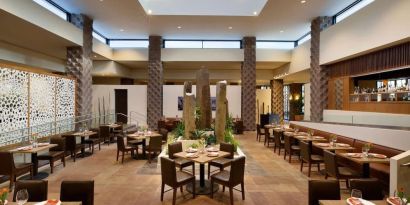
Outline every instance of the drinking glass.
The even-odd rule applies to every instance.
[[[351,193],[351,197],[360,198],[362,198],[362,192],[360,190],[356,189],[352,189]]]
[[[364,157],[368,157],[368,150],[369,152],[368,148],[364,147],[362,147],[362,153]]]
[[[29,197],[27,189],[22,189],[18,191],[16,195],[16,200],[18,205],[22,205],[26,203],[27,202]]]

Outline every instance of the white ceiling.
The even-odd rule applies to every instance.
[[[171,39],[240,39],[244,36],[255,36],[260,40],[296,40],[306,33],[310,30],[310,23],[312,19],[318,16],[332,16],[356,0],[308,0],[303,5],[300,0],[269,0],[260,13],[256,16],[197,16],[175,15],[147,15],[143,8],[137,0],[52,0],[57,4],[72,13],[83,13],[88,15],[94,19],[94,28],[109,39],[145,39],[150,35],[160,35],[164,38]]]

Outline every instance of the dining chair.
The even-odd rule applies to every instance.
[[[76,161],[77,154],[80,150],[82,154],[83,157],[84,155],[84,150],[86,146],[85,144],[80,144],[76,143],[76,136],[74,136],[69,134],[65,134],[61,136],[64,138],[65,138],[66,150],[66,151],[70,152],[70,156],[72,157],[74,162]]]
[[[148,156],[148,162],[151,163],[152,158],[152,154],[155,155],[156,155],[157,151],[159,154],[162,150],[162,136],[153,136],[155,137],[150,137],[149,144],[147,148]]]
[[[159,131],[160,135],[161,133],[162,139],[162,143],[165,144],[167,143],[168,139],[168,130],[164,128],[161,128]]]
[[[81,201],[81,205],[93,205],[94,203],[94,181],[92,180],[87,180],[85,181],[62,181],[61,184],[60,195],[60,199],[62,202],[66,202]]]
[[[108,147],[111,141],[110,127],[106,125],[103,125],[99,127],[99,129],[100,133],[99,133],[101,138],[102,138],[104,143],[107,143]]]
[[[242,200],[245,200],[244,179],[245,162],[245,158],[244,156],[240,156],[240,157],[234,159],[231,163],[231,170],[229,171],[224,170],[215,174],[214,173],[211,177],[211,190],[213,190],[214,183],[221,184],[223,187],[223,193],[225,189],[225,186],[229,188],[230,196],[230,204],[233,205],[233,188],[238,185],[240,184],[241,186]],[[211,191],[211,198],[213,198],[213,191]]]
[[[90,149],[93,154],[94,152],[94,146],[97,145],[98,145],[100,151],[101,149],[101,144],[102,140],[101,140],[99,132],[100,132],[98,128],[91,128],[90,131],[95,132],[97,133],[92,135],[90,135],[87,140],[86,138],[84,141],[85,144],[89,145],[89,149]]]
[[[226,167],[230,166],[232,159],[233,161],[234,155],[234,145],[222,142],[220,144],[220,151],[227,152],[229,153],[229,155],[223,158],[218,158],[213,160],[208,163],[208,179],[209,179],[211,172],[211,166],[213,166],[219,168],[220,171],[223,171]]]
[[[63,165],[64,168],[65,166],[66,143],[66,141],[63,137],[59,136],[54,136],[50,138],[50,144],[55,144],[58,146],[50,148],[48,152],[43,153],[37,156],[38,160],[45,160],[49,161],[50,167],[50,172],[53,173],[54,167],[54,162],[58,161],[56,160],[61,160],[61,162]]]
[[[135,139],[127,136],[127,146],[131,147],[135,147],[135,157],[138,158],[138,152],[139,146],[144,146],[145,140]],[[131,134],[134,132],[127,132],[127,134]]]
[[[283,131],[277,131],[273,130],[274,140],[275,144],[274,142],[274,152],[276,152],[276,148],[278,148],[278,154],[280,157],[281,148],[284,148]]]
[[[319,200],[341,200],[339,180],[309,180],[308,183],[308,204],[311,205],[319,205]]]
[[[28,193],[28,202],[39,202],[44,201],[48,199],[48,181],[44,180],[18,180],[15,184],[13,196],[13,202],[16,202],[16,195],[19,190],[21,190],[26,189]]]
[[[0,170],[0,175],[10,176],[9,177],[9,181],[10,179],[9,187],[11,191],[11,187],[12,188],[17,177],[27,173],[29,172],[30,174],[30,179],[34,178],[33,177],[33,164],[31,163],[16,163],[14,162],[13,153],[9,152],[0,152],[0,165],[1,163]]]
[[[120,122],[118,122],[114,123],[120,126],[117,127],[112,129],[112,133],[111,138],[115,138],[112,140],[115,140],[118,136],[122,136],[124,129],[124,123]]]
[[[117,139],[117,155],[116,159],[118,162],[119,156],[120,151],[122,155],[121,159],[121,163],[123,163],[124,159],[125,152],[126,153],[131,152],[131,156],[134,156],[134,151],[137,151],[137,148],[132,146],[126,146],[124,142],[124,137],[118,136]]]
[[[323,163],[324,161],[322,156],[313,154],[311,152],[311,147],[309,143],[302,141],[300,141],[299,144],[300,147],[301,161],[300,171],[302,172],[304,163],[305,161],[308,165],[308,177],[310,177],[311,172],[311,168],[312,164],[317,164],[318,172],[320,172],[320,163]]]
[[[284,135],[284,158],[286,161],[286,157],[288,153],[289,155],[289,163],[291,163],[291,158],[294,153],[298,154],[300,160],[300,148],[299,146],[294,144],[295,142],[294,137],[286,135]]]
[[[192,172],[195,177],[195,164],[194,162],[183,158],[175,157],[174,154],[178,153],[183,151],[182,142],[173,142],[175,143],[168,144],[168,154],[170,159],[174,160],[176,167],[179,167],[181,172],[183,168],[190,166],[192,166]]]
[[[257,129],[257,133],[256,140],[260,142],[261,137],[264,136],[265,136],[264,129],[262,132],[261,125],[260,124],[256,124]]]
[[[264,132],[265,136],[264,145],[268,144],[267,145],[267,147],[269,147],[269,143],[272,142],[274,142],[274,136],[270,134],[269,128],[264,128]]]
[[[362,198],[366,200],[382,200],[384,199],[383,186],[380,181],[376,178],[368,178],[364,179],[350,179],[350,185],[351,189],[356,189],[361,191],[362,193]]]
[[[325,178],[326,180],[329,176],[334,177],[338,180],[342,179],[346,181],[346,186],[348,189],[349,185],[349,179],[356,178],[360,178],[361,176],[360,174],[352,169],[343,166],[339,166],[337,162],[337,158],[335,153],[325,150],[323,152],[325,168],[326,175],[325,173]]]
[[[172,204],[175,205],[176,201],[176,195],[178,187],[180,187],[181,193],[183,192],[183,186],[187,184],[192,183],[193,191],[192,189],[193,198],[195,198],[195,176],[183,171],[177,171],[175,161],[171,159],[163,157],[160,158],[161,164],[161,180],[162,178],[161,187],[161,201],[163,201],[163,198],[165,190],[165,185],[166,185],[170,186],[173,190],[173,200]]]

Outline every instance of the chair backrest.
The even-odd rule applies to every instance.
[[[182,142],[173,142],[175,143],[168,144],[168,154],[170,159],[174,159],[177,158],[173,155],[176,153],[184,151],[183,150],[182,146]]]
[[[28,193],[29,199],[28,197],[28,202],[36,202],[43,201],[47,200],[48,196],[48,181],[42,180],[20,180],[15,183],[15,184],[13,196],[13,200],[15,203],[16,199],[16,195],[19,190],[21,190],[26,189]]]
[[[257,134],[258,136],[261,132],[260,128],[261,130],[260,124],[256,124],[256,128]]]
[[[92,180],[88,181],[62,181],[61,185],[60,194],[60,199],[62,202],[66,202],[81,201],[83,205],[93,205],[94,203],[94,182],[95,181]]]
[[[384,198],[383,190],[383,186],[379,180],[374,178],[370,178],[368,179],[351,179],[350,182],[351,189],[357,189],[361,191],[362,193],[362,198],[368,200],[383,200]]]
[[[244,178],[245,164],[245,157],[243,156],[241,156],[237,158],[233,160],[232,159],[231,165],[229,181],[230,185],[234,186],[242,182],[243,182]]]
[[[88,136],[91,138],[101,138],[100,133],[100,132],[99,128],[92,128],[89,130],[97,133],[93,135]]]
[[[10,175],[13,171],[15,166],[14,161],[13,154],[10,152],[0,152],[0,165],[1,163],[0,170],[0,175]]]
[[[310,147],[308,143],[303,141],[300,141],[299,143],[300,149],[301,159],[307,162],[309,162],[311,158],[311,152]]]
[[[340,192],[340,188],[339,181],[337,180],[309,180],[308,185],[308,193],[309,191],[308,197],[309,205],[319,205],[319,200],[340,200],[341,197]]]
[[[168,138],[168,130],[164,128],[160,128],[159,132],[162,136],[162,141],[165,141],[166,142]]]
[[[149,149],[150,150],[161,151],[162,149],[162,136],[153,136],[155,137],[150,137],[149,146],[148,145]]]
[[[284,145],[285,149],[289,154],[291,150],[291,143],[292,143],[291,141],[292,137],[287,135],[284,135]]]
[[[57,144],[57,146],[55,147],[50,148],[49,150],[52,151],[65,151],[66,149],[66,141],[63,137],[59,136],[52,136],[50,139],[50,144]]]
[[[63,137],[65,140],[65,142],[66,150],[71,151],[69,150],[74,150],[76,146],[76,137],[72,135],[63,135]]]
[[[264,130],[265,138],[269,138],[270,137],[270,133],[268,128],[264,128]]]
[[[235,149],[233,144],[232,144],[221,142],[220,145],[220,151],[222,151],[230,153],[230,155],[224,158],[233,159],[234,157],[234,149]]]
[[[273,131],[275,146],[280,146],[281,141],[281,137],[283,132],[273,130]]]
[[[124,151],[125,150],[125,146],[124,139],[123,137],[118,137],[117,140],[117,149],[121,151]]]
[[[110,136],[110,130],[109,126],[103,125],[104,126],[100,126],[100,137],[104,139],[108,139]]]
[[[161,157],[161,174],[162,182],[172,187],[175,187],[176,183],[176,174],[175,161],[171,159],[163,157]]]
[[[325,168],[327,175],[338,178],[339,176],[337,163],[336,158],[336,154],[328,151],[326,150],[323,151],[323,152]]]

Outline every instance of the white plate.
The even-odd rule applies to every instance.
[[[44,202],[39,202],[34,205],[46,205],[47,203],[47,201],[42,201]],[[61,205],[61,201],[58,201],[56,205]]]
[[[362,199],[358,199],[362,205],[375,205],[375,204],[369,201]],[[347,204],[352,205],[357,205],[355,204],[350,202],[349,200],[351,198],[349,198],[347,199],[346,200]]]

